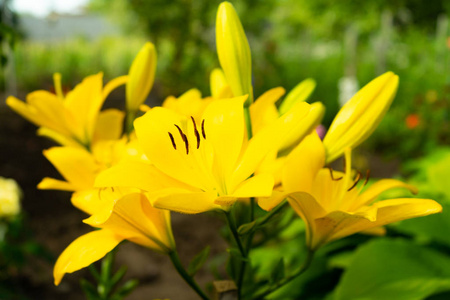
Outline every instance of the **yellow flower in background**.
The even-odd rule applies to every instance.
[[[231,98],[233,97],[233,94],[229,85],[223,72],[221,68],[214,68],[210,75],[210,84],[211,94],[214,99],[218,99]]]
[[[157,62],[157,56],[155,48],[153,44],[148,41],[141,49],[133,61],[128,74],[129,79],[126,84],[126,107],[127,111],[132,111],[136,112],[141,104],[143,104],[150,92],[154,82]]]
[[[313,79],[309,78],[302,81],[293,88],[289,93],[283,100],[279,108],[279,114],[283,114],[290,110],[296,103],[304,101],[311,95],[314,90],[316,86],[316,82]]]
[[[121,162],[130,162],[139,161],[149,163],[135,139],[128,141],[124,139],[113,141],[102,141],[95,144],[91,153],[82,148],[68,147],[54,147],[44,151],[44,155],[54,166],[66,181],[46,177],[38,185],[38,189],[50,189],[68,191],[73,191],[71,199],[73,205],[79,209],[89,214],[97,212],[102,206],[107,205],[104,199],[98,189],[94,188],[94,182],[96,177],[101,171],[106,169]]]
[[[121,241],[128,240],[132,242],[162,253],[169,253],[175,249],[175,243],[172,232],[170,220],[170,212],[153,208],[145,195],[141,193],[131,193],[126,195],[115,201],[112,208],[106,207],[102,210],[88,218],[84,222],[92,226],[101,229],[86,234],[78,238],[74,241],[65,249],[56,262],[54,269],[54,275],[55,285],[59,284],[65,274],[74,272],[88,266],[94,262],[100,259],[117,246]]]
[[[343,154],[345,149],[349,147],[353,149],[367,139],[373,132],[381,121],[391,104],[396,94],[398,86],[399,80],[398,76],[391,72],[388,72],[376,78],[367,84],[350,99],[340,110],[333,121],[323,141],[326,151],[326,163],[330,163]]]
[[[227,81],[230,86],[234,96],[239,96],[248,95],[246,106],[253,102],[253,95],[251,63],[251,54],[249,45],[241,23],[237,14],[232,4],[228,2],[222,2],[219,6],[216,21],[216,44],[219,60]]]
[[[79,146],[90,147],[96,134],[96,125],[103,120],[113,120],[117,123],[123,121],[123,113],[116,110],[107,110],[101,113],[99,113],[104,101],[111,91],[126,82],[127,76],[119,77],[111,81],[103,88],[103,74],[100,73],[86,78],[71,91],[67,95],[63,96],[61,85],[61,79],[59,74],[54,74],[56,95],[52,93],[42,90],[33,92],[28,95],[25,103],[12,96],[8,97],[6,103],[16,112],[31,122],[40,127],[39,134],[50,137],[62,145],[71,146]]]
[[[289,114],[280,118],[273,124],[260,131],[249,140],[246,139],[245,132],[244,110],[243,106],[246,96],[229,99],[216,100],[211,102],[202,115],[201,122],[197,122],[194,118],[186,118],[168,109],[157,107],[152,109],[135,121],[137,137],[146,155],[158,170],[174,179],[172,185],[157,191],[152,183],[156,180],[163,182],[149,167],[142,164],[122,164],[105,171],[97,177],[96,186],[103,187],[111,187],[118,186],[139,188],[150,193],[152,204],[156,207],[186,213],[199,213],[210,210],[228,210],[238,198],[258,197],[271,195],[273,180],[271,175],[262,173],[251,177],[265,156],[278,146],[291,132],[308,112],[302,108],[295,109]]]
[[[20,213],[21,208],[20,204],[20,200],[22,196],[22,193],[20,188],[15,180],[2,177],[0,177],[0,217],[11,217],[16,215]]]
[[[386,179],[378,181],[363,191],[357,184],[362,177],[359,172],[354,179],[351,167],[351,153],[348,147],[345,154],[346,161],[345,172],[334,171],[323,167],[325,163],[325,149],[317,134],[313,133],[309,136],[295,149],[288,155],[283,171],[282,182],[283,192],[274,192],[274,198],[261,200],[259,204],[265,209],[269,210],[286,197],[297,214],[304,220],[307,227],[307,245],[311,250],[315,250],[326,243],[357,233],[398,221],[441,212],[442,208],[440,204],[430,199],[416,199],[410,198],[392,199],[374,202],[381,193],[392,188],[406,188],[413,192],[417,192],[415,188],[400,181],[392,179]]]

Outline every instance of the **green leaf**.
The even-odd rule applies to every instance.
[[[138,280],[134,279],[127,281],[112,297],[111,295],[111,300],[121,300],[125,298],[128,295],[138,286],[139,282]]]
[[[190,276],[194,276],[203,265],[206,261],[209,255],[210,251],[210,247],[208,246],[207,246],[199,253],[192,259],[188,267],[188,273]]]
[[[402,240],[388,240],[376,240],[360,247],[357,251],[336,289],[334,300],[359,299],[369,300],[374,299],[392,299],[395,294],[395,300],[420,300],[438,292],[450,290],[450,258],[436,251]]]
[[[270,278],[272,283],[275,283],[284,278],[285,274],[284,269],[285,271],[284,260],[285,259],[281,258],[275,267],[272,272],[272,277]]]
[[[392,226],[397,230],[409,234],[414,235],[418,239],[422,241],[428,242],[433,241],[438,242],[450,247],[450,204],[446,204],[442,203],[443,209],[442,213],[414,219],[403,221],[399,224]]]
[[[96,300],[100,299],[99,297],[96,289],[91,283],[84,279],[81,279],[80,282],[81,287],[88,300]]]
[[[110,284],[111,286],[115,286],[123,277],[127,271],[127,267],[125,266],[121,266],[117,272],[115,273],[111,279],[111,283]]]

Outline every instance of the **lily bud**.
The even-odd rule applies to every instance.
[[[279,112],[281,115],[285,113],[291,109],[296,103],[304,101],[309,97],[316,87],[316,83],[313,79],[309,78],[304,80],[295,86],[288,94],[280,105]]]
[[[374,79],[357,92],[340,110],[331,125],[323,142],[326,149],[326,163],[330,163],[343,154],[344,150],[349,147],[354,148],[366,140],[379,124],[395,97],[399,81],[399,77],[392,72],[386,72],[386,73]]]
[[[211,72],[210,77],[210,85],[211,93],[212,97],[216,99],[230,98],[234,97],[230,89],[230,87],[223,72],[220,68],[216,68]]]
[[[153,44],[148,41],[141,49],[135,58],[129,70],[129,79],[126,85],[126,106],[128,111],[136,111],[139,107],[146,99],[152,87],[154,82],[157,60],[156,50]]]
[[[216,43],[219,60],[227,81],[230,86],[234,96],[236,97],[245,95],[249,96],[246,102],[247,107],[253,100],[253,90],[251,80],[251,57],[250,48],[244,30],[237,14],[232,4],[228,2],[222,2],[219,7],[216,20]]]

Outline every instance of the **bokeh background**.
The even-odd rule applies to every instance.
[[[35,128],[6,107],[4,100],[10,94],[24,100],[27,93],[40,89],[53,90],[52,73],[61,72],[63,85],[68,90],[88,75],[103,71],[105,81],[127,73],[131,62],[142,45],[149,40],[157,46],[158,62],[155,85],[147,101],[148,105],[158,105],[169,95],[177,96],[196,86],[204,96],[209,95],[209,73],[219,65],[215,48],[215,14],[220,1],[164,0],[82,0],[64,1],[0,0],[0,49],[1,61],[0,86],[0,176],[14,178],[23,189],[23,214],[17,234],[17,249],[1,259],[2,270],[0,294],[10,291],[20,299],[83,299],[78,283],[80,276],[90,276],[84,271],[68,276],[58,288],[53,287],[51,270],[54,258],[76,237],[90,229],[80,221],[84,216],[70,205],[68,193],[36,190],[36,185],[44,176],[58,177],[57,173],[42,155],[42,150],[52,146],[52,142],[36,137]],[[321,0],[232,1],[240,17],[248,37],[252,53],[254,91],[256,96],[273,87],[282,86],[288,91],[301,81],[309,77],[317,80],[317,87],[309,101],[322,101],[328,109],[322,123],[327,128],[342,104],[362,86],[378,75],[390,70],[400,75],[400,86],[392,107],[377,130],[357,152],[356,167],[362,169],[371,169],[374,177],[398,176],[417,182],[430,197],[448,199],[450,156],[449,108],[450,104],[450,1],[390,0],[343,1]],[[138,277],[143,284],[129,299],[141,299],[146,295],[151,298],[196,299],[176,276],[165,258],[127,243],[119,253],[117,263],[129,265],[129,277]],[[194,219],[180,214],[174,217],[174,231],[184,257],[192,257],[207,243],[213,244],[213,254],[226,248],[219,234],[222,223],[213,216],[206,214]],[[106,105],[124,108],[124,88],[113,93]],[[199,281],[205,282],[211,279],[209,272],[199,273]],[[450,239],[440,236],[441,240],[450,245]],[[12,267],[6,265],[11,261],[18,262]],[[217,265],[226,258],[217,257]],[[418,227],[412,223],[408,229]]]

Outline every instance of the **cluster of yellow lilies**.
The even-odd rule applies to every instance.
[[[170,222],[170,211],[193,214],[214,210],[229,212],[238,200],[256,199],[256,204],[268,212],[286,199],[307,227],[306,243],[311,252],[331,241],[398,221],[440,212],[442,207],[431,199],[406,198],[375,201],[382,192],[394,188],[405,188],[415,193],[414,187],[394,179],[382,179],[366,188],[367,178],[351,169],[351,151],[365,140],[375,129],[388,109],[396,93],[399,80],[396,74],[388,72],[372,80],[348,101],[338,113],[323,140],[315,133],[326,108],[319,102],[310,104],[305,101],[315,88],[315,80],[305,79],[283,98],[285,90],[280,87],[269,90],[254,100],[252,81],[250,48],[240,21],[232,5],[226,1],[219,6],[216,24],[217,49],[221,67],[211,73],[211,96],[203,97],[197,89],[191,89],[179,97],[168,97],[161,106],[151,108],[143,104],[153,86],[157,61],[155,47],[150,43],[145,44],[132,63],[128,75],[117,78],[103,86],[102,73],[87,77],[70,92],[62,93],[60,74],[54,75],[55,93],[36,91],[28,95],[25,103],[10,96],[6,102],[12,109],[39,127],[38,134],[52,139],[61,145],[44,151],[44,155],[56,168],[65,180],[44,178],[38,188],[72,191],[72,204],[91,216],[83,221],[97,229],[74,240],[60,256],[54,268],[55,284],[59,284],[64,274],[81,269],[102,258],[124,239],[169,255],[176,250]],[[116,109],[100,110],[109,93],[120,85],[126,85],[126,113]],[[345,155],[344,171],[334,171],[326,166]]]

